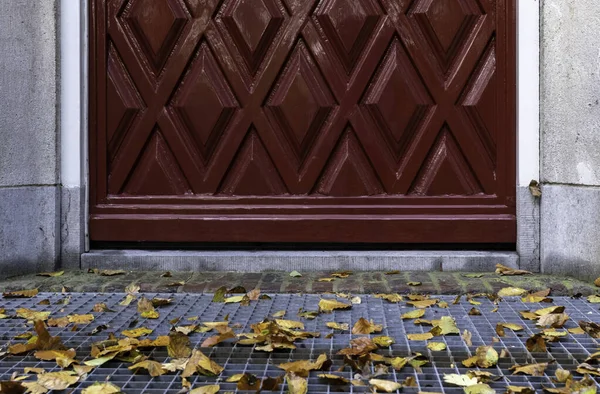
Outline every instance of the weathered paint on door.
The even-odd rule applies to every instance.
[[[91,203],[90,236],[96,241],[225,242],[345,242],[444,243],[515,242],[515,0],[92,0],[90,129]]]

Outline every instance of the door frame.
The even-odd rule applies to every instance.
[[[60,145],[61,165],[60,169],[61,183],[63,187],[83,188],[86,192],[80,208],[84,224],[81,229],[85,234],[85,251],[89,251],[88,227],[89,223],[89,191],[88,128],[89,78],[89,51],[90,0],[82,0],[75,2],[68,0],[59,0],[61,71],[60,79],[61,105],[60,118],[61,132]],[[540,134],[539,110],[540,106],[539,82],[540,78],[540,36],[539,32],[540,10],[539,2],[532,0],[507,0],[514,4],[513,11],[517,25],[512,33],[516,35],[516,96],[517,102],[516,119],[517,141],[517,175],[517,223],[518,229],[517,250],[520,256],[533,254],[538,249],[539,215],[529,213],[525,213],[532,204],[534,209],[538,209],[535,201],[524,198],[524,191],[532,180],[539,180],[540,152],[539,148]]]

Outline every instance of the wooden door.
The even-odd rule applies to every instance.
[[[515,194],[515,0],[92,0],[91,30],[90,163],[91,200],[90,236],[95,241],[219,242],[514,243],[516,238]]]

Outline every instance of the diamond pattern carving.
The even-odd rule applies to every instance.
[[[265,111],[276,127],[286,133],[287,139],[294,148],[298,158],[305,158],[315,137],[328,117],[335,103],[334,99],[324,79],[306,47],[304,42],[300,41],[293,51],[289,61],[279,79],[275,84],[275,89],[267,101]]]
[[[204,41],[200,46],[187,72],[176,90],[170,105],[182,124],[193,137],[205,161],[209,160],[216,146],[219,139],[225,130],[239,105],[228,83],[220,69],[208,44]],[[206,115],[200,117],[196,116],[201,111]]]
[[[371,36],[382,14],[381,9],[374,0],[326,0],[321,3],[315,11],[315,16],[322,28],[326,39],[330,41],[335,51],[345,68],[348,74],[352,71],[364,48]]]
[[[142,51],[146,56],[153,72],[160,73],[165,65],[187,22],[188,16],[187,11],[178,0],[130,0],[126,7],[122,17],[131,30]]]
[[[484,14],[478,0],[415,0],[407,13],[417,30],[429,45],[441,68],[445,72],[451,68],[454,62],[460,59],[458,55],[462,48],[468,45],[469,40],[473,38],[471,34],[480,19]]]
[[[392,41],[386,56],[380,65],[375,77],[364,97],[363,104],[377,126],[376,128],[381,132],[394,152],[396,159],[402,158],[408,146],[418,129],[424,126],[425,120],[433,109],[434,101],[423,83],[419,74],[415,69],[402,44],[396,36]]]
[[[234,45],[242,57],[251,75],[255,75],[259,68],[264,58],[265,54],[272,43],[284,20],[284,16],[281,11],[275,0],[232,0],[224,4],[221,18],[226,29],[231,36]]]

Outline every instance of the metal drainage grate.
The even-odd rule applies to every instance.
[[[73,332],[70,327],[49,329],[52,335],[61,337],[66,346],[76,348],[78,361],[88,360],[92,343],[106,338],[109,331],[119,334],[137,320],[134,326],[154,329],[153,338],[159,335],[167,335],[170,327],[169,320],[180,317],[187,318],[197,316],[199,322],[223,320],[228,314],[230,322],[242,325],[236,332],[251,332],[250,326],[281,310],[287,310],[286,318],[304,321],[307,331],[321,331],[322,337],[299,342],[297,350],[268,353],[253,351],[253,347],[239,346],[229,341],[214,348],[201,350],[226,369],[219,377],[194,376],[190,380],[194,387],[217,383],[221,384],[221,392],[236,391],[236,383],[224,383],[226,378],[239,373],[250,373],[260,377],[282,375],[277,365],[283,362],[316,358],[322,352],[328,353],[334,362],[333,371],[343,364],[343,358],[335,353],[347,346],[354,335],[336,332],[332,338],[326,340],[325,335],[332,332],[325,324],[331,321],[353,325],[362,316],[384,326],[383,332],[376,334],[392,336],[397,342],[388,349],[381,349],[377,353],[388,356],[406,356],[416,351],[426,355],[430,361],[418,375],[409,365],[399,373],[390,368],[391,374],[380,378],[402,382],[410,375],[416,379],[419,387],[402,389],[406,394],[424,391],[450,393],[463,393],[462,388],[452,387],[443,382],[443,374],[468,372],[460,362],[473,355],[478,346],[491,344],[497,322],[520,323],[526,330],[516,333],[506,329],[506,336],[493,346],[498,350],[506,347],[511,357],[501,359],[497,366],[486,370],[503,378],[490,385],[501,393],[509,385],[529,386],[538,392],[542,392],[542,386],[555,387],[551,379],[557,368],[572,370],[598,348],[598,341],[586,335],[569,335],[549,345],[549,352],[531,353],[526,350],[525,341],[531,335],[539,331],[531,321],[522,320],[518,312],[524,310],[533,310],[553,305],[563,305],[571,318],[565,328],[575,327],[578,320],[600,321],[600,312],[586,301],[554,296],[554,304],[524,304],[519,300],[506,300],[500,303],[498,313],[491,312],[496,306],[486,299],[479,298],[482,316],[469,316],[468,312],[473,306],[463,299],[459,305],[452,305],[453,297],[436,297],[449,302],[449,309],[428,308],[424,319],[436,319],[447,314],[454,317],[461,332],[466,329],[472,333],[473,346],[467,347],[459,336],[436,337],[435,341],[447,343],[447,351],[433,352],[426,348],[426,342],[407,341],[406,333],[427,332],[430,328],[416,325],[410,320],[402,321],[399,315],[413,309],[405,303],[395,304],[368,296],[362,296],[362,304],[356,305],[350,310],[321,315],[315,320],[300,319],[296,316],[299,309],[316,310],[320,295],[273,295],[271,300],[261,300],[248,305],[211,303],[212,295],[178,294],[143,294],[147,297],[174,297],[173,303],[159,308],[161,318],[153,320],[140,318],[134,302],[128,307],[118,305],[125,294],[70,294],[71,300],[68,305],[56,305],[67,295],[45,293],[31,299],[3,299],[0,304],[11,315],[18,307],[52,312],[51,317],[90,313],[96,303],[104,302],[115,312],[95,313],[96,321]],[[125,363],[114,361],[96,369],[72,392],[76,393],[95,382],[108,380],[118,386],[127,394],[144,393],[177,393],[181,388],[180,376],[170,373],[153,379],[144,372],[133,374]],[[24,367],[38,367],[50,372],[62,370],[53,362],[40,361],[31,356],[7,356],[0,358],[0,380],[8,380],[14,372],[23,373]],[[0,346],[8,343],[17,335],[33,329],[22,319],[13,318],[0,320]],[[369,392],[368,388],[326,384],[313,373],[309,379],[309,393],[349,392],[354,393]],[[508,368],[515,364],[546,362],[554,359],[543,377],[520,376],[512,375]],[[168,361],[166,348],[149,350],[145,353],[158,362]],[[110,329],[95,336],[89,336],[90,332],[100,324],[108,324]],[[197,346],[207,337],[215,334],[192,334],[191,341]],[[51,304],[47,306],[36,305],[43,299],[49,299]],[[352,374],[347,367],[344,376],[351,380]],[[280,385],[280,393],[288,392],[286,385]]]

